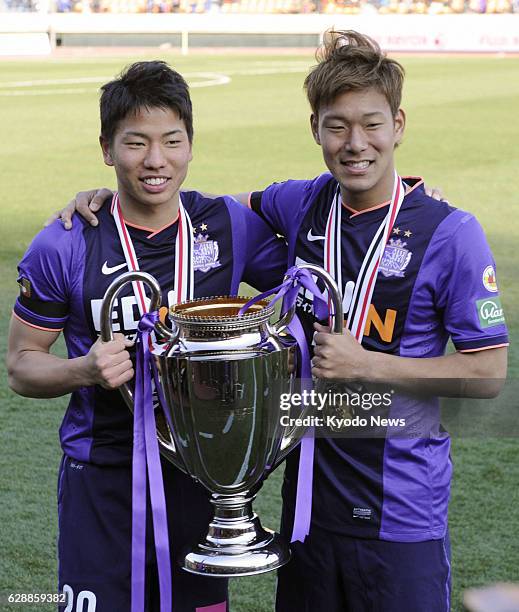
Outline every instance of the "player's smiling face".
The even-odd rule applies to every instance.
[[[179,190],[187,175],[188,165],[192,158],[192,150],[184,122],[174,110],[151,107],[140,109],[138,113],[129,115],[119,123],[111,143],[101,140],[105,164],[115,167],[120,198],[125,218],[153,214],[171,212],[175,215],[178,208]]]
[[[348,92],[338,95],[333,102],[320,108],[318,117],[312,116],[311,120],[312,132],[317,143],[321,146],[325,163],[340,185],[343,203],[360,210],[382,203],[391,197],[394,178],[394,149],[402,137],[405,125],[405,115],[401,109],[394,118],[385,95],[373,88]]]

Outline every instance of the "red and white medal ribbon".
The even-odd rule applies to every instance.
[[[404,187],[402,181],[395,171],[395,177],[391,201],[388,213],[378,229],[365,255],[356,283],[348,315],[347,326],[360,344],[362,341],[366,320],[376,281],[378,270],[383,253],[404,198]],[[310,533],[311,518],[315,432],[313,428],[309,428],[301,442],[295,510],[294,525],[291,542],[298,541],[304,542],[305,538]],[[327,218],[324,247],[324,267],[336,281],[341,292],[343,291],[342,272],[342,249],[341,232],[342,206],[339,186]]]
[[[194,294],[193,245],[193,231],[190,218],[180,198],[178,216],[178,231],[175,248],[174,293],[176,303],[192,299]],[[118,193],[116,192],[112,200],[111,211],[114,218],[124,255],[129,271],[139,271],[139,264],[131,238],[123,218]],[[146,296],[143,283],[135,280],[132,285],[141,317],[149,310],[147,306],[149,302]]]
[[[388,212],[375,234],[362,263],[355,285],[348,313],[347,327],[360,344],[363,338],[365,326],[377,278],[378,271],[381,259],[403,201],[405,193],[403,182],[395,171],[395,176],[392,195]],[[341,291],[343,290],[342,277],[341,211],[342,207],[340,192],[338,188],[331,207],[327,222],[324,247],[324,258],[325,268],[337,282]]]
[[[134,395],[134,417],[132,471],[132,548],[131,571],[131,612],[143,612],[145,600],[145,586],[147,490],[149,489],[159,582],[161,612],[170,612],[172,607],[171,578],[171,563],[166,506],[152,395],[153,391],[151,373],[156,374],[150,353],[151,335],[158,313],[147,314],[149,302],[142,281],[132,283],[140,314],[137,341],[136,380]],[[193,269],[193,234],[191,222],[187,212],[179,200],[178,232],[175,249],[175,266],[174,289],[176,303],[192,298],[194,286]],[[114,218],[124,255],[129,271],[139,271],[139,265],[133,243],[123,218],[118,193],[114,193],[111,210]]]
[[[175,248],[175,271],[174,286],[175,300],[177,304],[194,298],[194,268],[193,264],[194,244],[194,236],[193,229],[189,215],[182,204],[181,199],[179,199],[178,233]]]

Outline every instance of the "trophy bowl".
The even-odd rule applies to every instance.
[[[246,576],[273,570],[285,564],[291,556],[288,545],[279,534],[264,528],[252,508],[252,502],[266,477],[300,441],[306,428],[281,425],[287,411],[280,408],[280,396],[299,390],[297,341],[285,330],[295,312],[293,307],[273,324],[274,306],[264,299],[255,303],[242,315],[240,310],[250,298],[231,296],[220,296],[193,300],[170,307],[171,329],[163,323],[156,323],[155,330],[158,341],[152,351],[158,372],[159,391],[164,418],[157,421],[157,433],[162,454],[178,467],[188,473],[209,491],[214,514],[205,539],[182,555],[180,564],[187,572],[211,576]],[[110,316],[116,296],[123,285],[136,280],[144,282],[152,291],[151,311],[160,307],[160,288],[154,278],[145,273],[129,272],[116,279],[108,289],[102,307],[102,338],[111,339]],[[287,415],[303,419],[309,408],[301,405]],[[126,385],[121,390],[129,406],[133,406],[131,389]],[[335,308],[342,312],[336,287],[330,286]]]

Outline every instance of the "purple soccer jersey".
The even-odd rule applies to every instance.
[[[425,358],[444,355],[449,337],[460,352],[507,345],[508,339],[495,278],[495,264],[481,227],[472,215],[426,196],[421,179],[407,177],[405,198],[383,255],[365,329],[363,346],[368,349],[400,356]],[[388,436],[375,438],[321,438],[316,440],[312,521],[314,525],[346,535],[404,542],[421,541],[445,537],[452,466],[449,458],[450,442],[448,435],[438,427],[439,408],[437,399],[408,404],[395,402],[391,416],[401,416],[397,411],[404,411],[410,425],[417,427],[421,435]],[[269,186],[265,191],[251,194],[251,208],[260,214],[276,232],[286,236],[290,262],[324,265],[325,226],[338,183],[327,173],[309,181],[289,181]],[[355,282],[366,251],[387,213],[389,202],[362,212],[343,207],[341,233],[343,294],[344,313],[348,312]],[[312,296],[303,292],[298,297],[298,311],[310,343],[313,333]],[[283,495],[289,506],[293,505],[297,475],[297,459],[297,455],[288,458]]]
[[[127,268],[110,207],[107,203],[99,213],[99,225],[96,229],[75,216],[72,231],[65,231],[58,221],[36,236],[19,265],[20,295],[14,307],[15,315],[29,325],[49,330],[63,330],[69,358],[85,355],[100,333],[100,309],[103,296],[110,283]],[[208,199],[196,192],[183,192],[182,201],[192,221],[194,233],[194,297],[235,294],[242,280],[261,290],[273,287],[280,281],[287,266],[285,243],[274,236],[264,221],[231,198]],[[132,417],[119,392],[94,386],[79,389],[73,393],[60,430],[62,450],[70,457],[79,461],[97,464],[128,465],[131,460]],[[175,247],[178,226],[176,222],[158,231],[127,225],[138,257],[140,269],[153,275],[159,282],[163,291],[163,305],[175,304],[173,292]],[[136,331],[140,313],[130,284],[126,286],[115,303],[112,319],[113,330],[131,337]]]

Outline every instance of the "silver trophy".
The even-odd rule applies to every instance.
[[[242,576],[258,574],[278,568],[288,562],[290,554],[288,545],[280,535],[262,527],[259,519],[252,509],[252,503],[264,480],[299,442],[306,428],[281,424],[284,412],[280,407],[280,394],[298,392],[296,374],[299,356],[295,339],[285,331],[295,312],[294,306],[273,325],[274,306],[265,299],[256,303],[241,316],[239,311],[249,298],[225,296],[192,300],[172,307],[169,314],[173,329],[159,322],[154,326],[158,344],[153,352],[165,405],[157,418],[157,432],[161,453],[176,466],[188,473],[210,491],[214,514],[205,539],[180,559],[185,570],[196,574],[218,576]],[[151,289],[151,312],[160,308],[161,291],[157,281],[147,273],[129,272],[112,282],[104,297],[101,312],[101,336],[104,341],[112,340],[111,315],[115,300],[124,284],[139,280]],[[342,332],[342,304],[339,291],[332,277],[321,268],[308,264],[299,267],[308,269],[324,281],[334,308],[334,333]],[[129,407],[133,410],[132,388],[125,384],[120,390]],[[291,408],[289,416],[304,418],[310,407]]]

